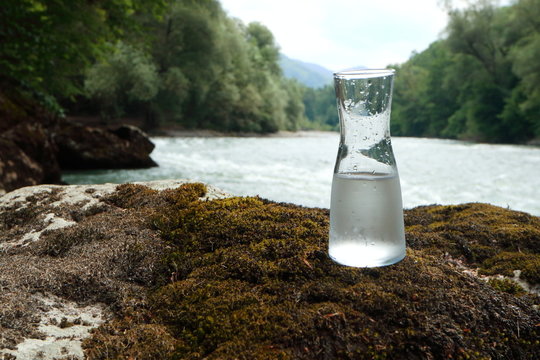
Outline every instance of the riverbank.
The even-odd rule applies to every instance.
[[[272,133],[240,132],[228,132],[205,129],[187,129],[177,124],[162,124],[159,128],[146,131],[148,135],[154,137],[258,137],[262,138],[299,137],[314,137],[323,136],[327,134],[336,133],[330,131],[310,130],[288,131],[279,131]],[[121,118],[105,122],[98,117],[91,117],[77,116],[75,117],[68,117],[69,121],[88,126],[100,126],[105,127],[126,124],[142,128],[144,127],[143,119],[139,118]]]
[[[235,132],[222,132],[211,130],[180,130],[173,127],[166,128],[149,132],[149,135],[153,137],[228,137],[234,137],[245,138],[249,137],[264,138],[280,138],[303,137],[321,137],[326,136],[329,134],[338,134],[335,132],[313,130],[285,131],[280,131],[273,133],[262,134],[260,133],[243,132],[239,133]]]

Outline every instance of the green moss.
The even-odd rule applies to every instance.
[[[512,270],[521,270],[523,275],[527,274],[527,279],[536,284],[540,283],[537,257],[540,252],[540,219],[525,213],[517,212],[486,204],[471,203],[457,206],[439,206],[419,207],[406,212],[406,226],[408,245],[414,248],[426,250],[435,255],[440,256],[448,255],[462,260],[473,267],[481,267],[485,273],[512,276]],[[493,265],[501,255],[505,264],[498,266]],[[506,263],[511,257],[515,259]]]
[[[487,281],[492,287],[499,291],[507,293],[518,296],[523,295],[526,293],[525,289],[515,282],[509,279],[505,278],[500,279],[498,278],[492,278]]]
[[[515,270],[521,270],[521,277],[526,280],[534,284],[540,283],[540,255],[527,253],[513,252],[502,252],[488,259],[483,262],[479,272],[480,274],[489,275],[499,274],[513,278]]]
[[[387,268],[361,269],[339,266],[327,257],[328,211],[270,202],[259,198],[232,198],[210,201],[199,201],[205,189],[195,184],[159,194],[132,185],[120,189],[116,204],[136,209],[139,200],[147,207],[153,207],[150,223],[169,244],[170,250],[164,260],[166,266],[159,287],[151,289],[145,315],[135,322],[129,314],[102,328],[86,344],[88,359],[101,359],[107,350],[116,358],[149,347],[156,330],[162,331],[161,339],[168,339],[167,346],[161,346],[163,359],[329,359],[512,358],[533,359],[537,349],[539,314],[526,300],[496,291],[489,285],[463,274],[448,264],[442,254],[447,252],[472,262],[494,257],[488,248],[493,239],[503,244],[499,248],[512,249],[516,246],[532,249],[520,236],[525,233],[536,234],[538,227],[534,218],[525,230],[508,229],[497,222],[505,217],[496,210],[476,204],[459,207],[429,207],[407,212],[407,231],[413,245],[404,261]],[[508,233],[512,242],[502,236]]]

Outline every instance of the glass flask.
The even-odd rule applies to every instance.
[[[387,69],[381,70],[353,70],[334,73],[334,80],[340,124],[340,141],[332,184],[330,214],[329,255],[336,262],[345,265],[357,267],[373,267],[391,265],[405,258],[405,239],[402,200],[399,176],[392,148],[390,134],[390,118],[394,71]]]

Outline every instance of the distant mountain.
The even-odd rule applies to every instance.
[[[289,58],[281,53],[280,58],[280,65],[286,78],[292,78],[309,87],[318,88],[332,83],[333,79],[333,72],[321,66],[316,64],[303,62],[299,60]]]

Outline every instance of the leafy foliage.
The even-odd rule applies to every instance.
[[[156,67],[152,61],[139,50],[129,45],[119,42],[104,62],[94,65],[89,71],[85,83],[85,87],[89,95],[99,100],[104,108],[104,116],[113,115],[122,115],[122,109],[128,102],[145,102],[155,97],[159,88],[159,80]],[[166,74],[169,81],[170,74]]]
[[[394,135],[417,136],[433,136],[468,139],[480,141],[513,143],[524,142],[539,137],[540,119],[538,115],[540,108],[540,68],[536,60],[540,54],[540,0],[520,0],[514,5],[507,7],[498,7],[489,1],[480,1],[462,10],[451,10],[446,38],[436,42],[423,52],[412,56],[406,63],[395,67],[397,69],[393,107],[392,130]]]
[[[306,117],[309,119],[309,125],[314,128],[326,130],[337,130],[339,122],[336,106],[336,100],[334,86],[328,85],[318,89],[306,88],[303,99],[304,101]]]
[[[294,84],[283,78],[278,64],[279,50],[270,31],[260,23],[243,24],[226,16],[219,3],[214,0],[201,1],[173,1],[163,18],[150,18],[143,20],[151,31],[148,36],[152,39],[145,54],[142,47],[137,48],[138,38],[126,39],[131,45],[120,44],[120,48],[113,49],[105,61],[94,65],[88,74],[86,83],[88,94],[98,102],[103,113],[107,116],[112,117],[131,112],[140,112],[143,108],[146,115],[146,127],[151,128],[164,121],[176,123],[188,128],[208,128],[225,131],[273,132],[282,129],[295,130],[303,120],[303,109],[301,99],[301,90]],[[102,84],[101,92],[96,92],[96,84]],[[104,97],[99,94],[108,92],[113,96]],[[111,76],[111,69],[117,76]]]
[[[488,142],[521,143],[540,138],[540,66],[537,60],[540,56],[540,0],[519,0],[512,6],[498,7],[494,1],[481,0],[462,10],[450,9],[449,14],[450,19],[444,38],[434,42],[425,50],[420,53],[414,53],[408,61],[403,64],[390,66],[396,70],[392,111],[391,132],[395,135],[407,136],[455,138]],[[330,86],[322,89],[307,89],[304,96],[307,117],[313,127],[325,129],[338,128],[334,102],[334,95]]]
[[[273,132],[281,129],[296,130],[300,128],[334,130],[339,127],[334,92],[331,85],[313,90],[283,77],[279,64],[279,49],[270,30],[260,23],[244,24],[227,16],[218,0],[108,0],[5,0],[0,8],[0,81],[4,87],[16,87],[58,113],[63,112],[60,104],[69,111],[83,112],[107,119],[123,116],[143,117],[148,129],[170,122],[185,128],[206,128],[224,131]],[[394,135],[456,138],[490,142],[520,143],[540,138],[540,67],[537,60],[540,55],[540,0],[518,0],[512,6],[498,7],[492,0],[480,0],[464,9],[449,9],[450,20],[444,38],[433,43],[424,52],[414,54],[405,64],[392,66],[397,70],[393,104],[392,131]]]
[[[92,114],[100,113],[104,120],[126,115],[145,118],[146,128],[156,127],[161,122],[172,122],[188,128],[209,128],[225,131],[273,132],[280,129],[295,130],[304,122],[302,95],[303,89],[293,82],[283,78],[279,65],[279,49],[270,30],[260,23],[244,24],[227,16],[217,0],[194,1],[190,0],[147,0],[135,2],[127,0],[99,1],[80,0],[64,1],[7,0],[1,8],[0,43],[0,66],[4,77],[11,82],[45,94],[68,107]],[[70,100],[75,100],[80,104],[74,105]]]
[[[43,1],[35,0],[7,0],[2,2],[0,12],[0,72],[5,80],[14,81],[37,92],[49,94],[59,99],[73,96],[82,92],[82,76],[81,69],[84,69],[103,53],[107,46],[106,39],[113,40],[121,37],[123,33],[130,31],[136,32],[139,26],[134,20],[134,15],[141,12],[158,14],[164,2],[159,0],[146,0],[134,2],[127,0],[102,1],[76,0]]]

